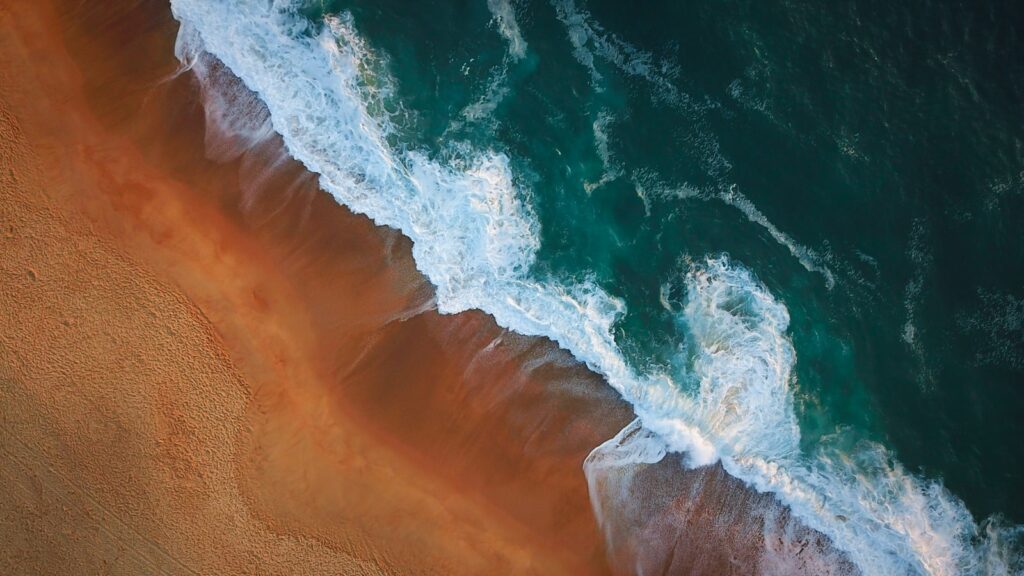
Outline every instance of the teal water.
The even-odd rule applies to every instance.
[[[400,100],[415,116],[408,138],[441,154],[448,140],[495,141],[513,157],[521,177],[528,180],[544,235],[538,265],[553,274],[595,274],[603,287],[629,304],[617,332],[634,362],[669,363],[680,338],[671,313],[660,304],[660,291],[680,271],[681,259],[726,252],[755,272],[790,309],[802,437],[808,445],[844,426],[887,444],[908,467],[942,479],[980,518],[996,512],[1024,522],[1024,230],[1024,5],[1016,3],[846,2],[588,3],[580,26],[594,27],[584,47],[593,55],[593,71],[578,60],[557,3],[513,3],[515,19],[527,48],[521,60],[508,57],[508,43],[484,0],[469,2],[374,2],[332,2],[327,11],[350,11],[367,39],[388,56]],[[734,187],[816,267],[827,269],[836,281],[831,290],[823,274],[808,270],[767,229],[717,196]],[[494,108],[476,119],[466,111],[490,96]]]
[[[507,157],[518,200],[536,221],[538,244],[525,274],[539,282],[594,285],[624,306],[609,332],[630,369],[639,374],[665,374],[682,393],[699,397],[708,383],[699,365],[721,349],[740,350],[744,344],[708,342],[693,325],[694,275],[728,254],[727,266],[750,271],[723,282],[762,283],[769,297],[754,289],[718,302],[753,329],[753,346],[772,338],[754,322],[777,302],[789,315],[782,327],[795,355],[792,374],[782,371],[799,429],[799,459],[825,447],[884,479],[893,465],[927,484],[938,480],[982,526],[993,516],[1004,526],[1024,521],[1024,115],[1024,4],[1011,2],[745,1],[650,3],[482,0],[463,1],[333,0],[292,5],[282,13],[302,15],[289,33],[315,39],[336,19],[359,36],[335,35],[343,52],[357,42],[356,77],[370,119],[389,125],[382,137],[390,149],[424,155],[440,165],[464,166],[479,149]],[[271,107],[274,93],[218,53]],[[970,547],[984,538],[975,526],[954,538]],[[359,166],[357,183],[392,180]],[[953,558],[961,572],[998,571]],[[907,560],[924,574],[953,572]],[[875,483],[872,494],[900,491]],[[1021,570],[1019,556],[1003,569]],[[765,312],[754,304],[773,297]],[[769,461],[790,463],[788,452]]]

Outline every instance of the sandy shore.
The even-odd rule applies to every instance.
[[[469,573],[572,573],[600,571],[603,555],[579,466],[589,449],[615,432],[629,416],[601,384],[550,345],[506,334],[481,314],[442,319],[430,312],[399,320],[430,302],[430,290],[412,268],[407,242],[332,203],[297,166],[279,165],[264,186],[246,185],[244,161],[218,166],[203,157],[203,124],[191,77],[174,78],[173,24],[165,5],[144,2],[115,9],[4,4],[0,70],[3,75],[3,228],[0,338],[3,474],[2,573]],[[551,357],[536,369],[565,384],[560,392],[547,389],[521,367],[523,358]],[[571,419],[569,409],[604,413],[596,428]]]
[[[673,458],[636,472],[664,496],[618,514],[628,531],[609,565],[582,470],[584,457],[633,419],[631,412],[606,385],[549,342],[510,334],[481,313],[442,317],[430,310],[431,288],[413,267],[408,240],[338,206],[273,141],[227,163],[207,160],[199,90],[191,74],[179,74],[172,50],[177,26],[164,2],[0,2],[0,259],[0,574],[242,574],[594,574],[632,571],[638,556],[670,573],[748,573],[766,547],[786,556],[794,542],[767,542],[764,525],[790,526],[788,516],[714,467],[685,475]],[[819,539],[803,530],[798,553]]]

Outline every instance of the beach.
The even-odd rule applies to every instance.
[[[387,324],[430,298],[400,239],[318,195],[314,181],[295,168],[280,181],[297,196],[291,208],[281,198],[251,199],[251,213],[219,207],[239,200],[238,167],[205,162],[196,101],[173,102],[190,80],[163,81],[175,72],[172,22],[166,6],[138,4],[123,14],[94,14],[64,36],[55,8],[5,5],[4,66],[4,362],[5,545],[18,534],[25,540],[4,554],[4,573],[103,572],[223,573],[266,572],[391,573],[412,565],[424,573],[478,573],[491,566],[524,573],[559,573],[602,561],[579,466],[588,449],[627,417],[623,407],[610,408],[607,426],[567,435],[538,403],[549,396],[517,372],[516,355],[555,353],[508,335],[477,314],[444,323],[433,313],[388,330]],[[151,27],[150,33],[75,48],[104,62],[92,70],[69,58],[65,43],[104,18],[120,18],[124,28]],[[537,448],[532,458],[503,455],[523,447],[502,421],[502,410],[534,435],[547,427],[566,441]],[[558,369],[579,389],[561,393],[567,403],[608,400],[599,382],[564,359]],[[457,371],[474,351],[494,342],[488,361],[467,378]],[[299,218],[314,203],[314,219],[298,229],[281,226]],[[555,546],[533,526],[548,526],[567,546]],[[113,57],[109,48],[125,40],[133,48]],[[445,462],[443,448],[460,449],[458,462]],[[49,62],[45,70],[31,66],[40,57]],[[268,225],[260,211],[278,211]],[[498,476],[517,480],[490,486]]]
[[[431,285],[415,268],[409,239],[339,205],[274,137],[227,160],[212,161],[199,84],[174,56],[177,23],[163,2],[84,3],[0,1],[0,187],[0,572],[7,574],[585,574],[628,573],[641,563],[671,573],[745,573],[772,551],[777,570],[815,570],[803,554],[830,558],[828,540],[801,527],[769,496],[745,487],[715,466],[685,473],[677,455],[638,472],[672,499],[646,502],[644,510],[620,511],[626,526],[647,525],[614,550],[608,549],[583,469],[584,458],[634,420],[632,409],[603,380],[549,340],[513,334],[479,311],[439,315]],[[765,533],[793,536],[776,544]]]

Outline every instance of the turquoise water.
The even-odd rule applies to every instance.
[[[294,154],[322,175],[338,200],[410,235],[417,244],[417,264],[438,287],[442,312],[482,307],[511,329],[552,337],[605,376],[673,449],[712,445],[704,462],[722,458],[730,472],[777,494],[813,526],[829,534],[866,572],[997,573],[1024,569],[1012,543],[1024,509],[1024,188],[1024,3],[848,2],[692,2],[338,1],[287,5],[265,24],[278,27],[272,54],[232,52],[231,31],[203,27],[220,15],[183,0],[173,3],[179,18],[196,26],[203,43],[264,99]],[[300,63],[325,44],[338,51],[334,73]],[[334,83],[347,87],[338,99],[301,100],[315,87],[331,97]],[[262,13],[246,8],[233,15],[254,31]],[[276,57],[295,66],[289,73],[264,74]],[[715,413],[739,395],[738,409]],[[502,192],[478,191],[480,178]],[[792,474],[781,481],[766,462]],[[314,119],[301,112],[327,102]],[[937,534],[937,540],[920,543],[914,534]],[[581,320],[560,320],[578,307]],[[433,225],[467,232],[431,232]]]
[[[418,116],[409,138],[441,154],[450,139],[485,140],[508,151],[531,188],[544,233],[539,266],[558,274],[595,273],[603,286],[629,303],[619,331],[635,362],[666,362],[679,338],[671,314],[658,303],[661,286],[679,273],[679,258],[726,252],[755,272],[791,311],[805,443],[847,425],[892,447],[905,464],[942,478],[981,517],[996,512],[1024,521],[1024,416],[1024,100],[1024,12],[1018,4],[961,7],[939,4],[776,2],[586,4],[587,22],[627,62],[624,66],[602,55],[599,41],[588,40],[596,72],[579,62],[555,4],[512,4],[527,51],[520,61],[511,60],[486,2],[375,2],[336,2],[329,10],[350,10],[366,38],[388,55],[402,103]],[[808,270],[762,226],[715,196],[733,186],[836,281],[830,290],[823,275]],[[466,110],[490,95],[498,102],[485,117],[467,121]],[[596,129],[604,119],[608,163],[603,162]],[[642,73],[630,73],[631,60],[644,65]],[[489,88],[497,76],[501,93]]]

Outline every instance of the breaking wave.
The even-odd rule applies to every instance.
[[[352,210],[403,232],[412,240],[415,263],[436,288],[436,306],[442,314],[482,309],[510,330],[554,340],[607,380],[634,408],[639,420],[623,433],[629,449],[602,454],[602,466],[620,466],[662,459],[666,453],[683,453],[689,467],[721,463],[725,470],[758,490],[775,494],[804,524],[826,535],[864,574],[969,574],[1011,572],[1016,561],[1009,551],[1019,530],[976,524],[964,506],[939,484],[910,475],[881,445],[862,443],[852,451],[838,449],[842,439],[822,442],[812,454],[802,452],[793,398],[795,351],[788,336],[789,312],[749,270],[723,256],[697,263],[683,276],[687,301],[677,319],[688,344],[678,357],[680,376],[639,372],[626,362],[615,341],[612,328],[625,312],[625,304],[592,281],[574,282],[538,277],[532,269],[540,243],[539,223],[531,208],[530,190],[518,185],[507,155],[499,149],[452,142],[439,157],[393,145],[393,125],[375,90],[391,82],[366,63],[374,59],[348,15],[326,17],[321,26],[298,16],[298,7],[287,2],[172,0],[173,13],[182,24],[175,51],[185,66],[194,66],[206,52],[220,61],[265,105],[270,125],[282,138],[290,153],[319,177],[322,188]],[[656,73],[644,56],[604,36],[566,1],[558,12],[572,27],[578,55],[586,62],[589,44],[638,75]],[[236,88],[204,86],[208,104],[252,103]],[[516,48],[513,20],[498,18],[500,28]],[[230,127],[231,119],[207,110],[208,119]],[[826,273],[811,257],[811,269]]]

